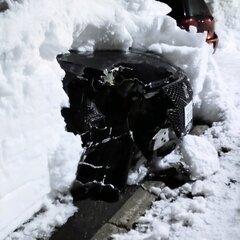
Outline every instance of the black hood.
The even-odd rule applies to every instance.
[[[167,60],[161,56],[148,52],[144,52],[136,50],[132,50],[128,52],[118,51],[106,51],[85,52],[81,52],[72,51],[66,54],[61,54],[57,56],[57,59],[63,69],[67,72],[77,75],[81,76],[87,68],[102,71],[110,71],[116,67],[120,67],[125,68],[125,74],[123,72],[123,76],[125,75],[127,80],[133,75],[136,80],[136,78],[145,85],[153,84],[153,86],[155,82],[156,87],[162,86],[171,83],[180,78],[184,75],[181,69],[167,62]]]

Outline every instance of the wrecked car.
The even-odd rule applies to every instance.
[[[189,132],[192,125],[192,91],[189,80],[184,72],[179,68],[169,63],[161,56],[148,52],[133,50],[127,52],[113,51],[99,51],[82,53],[75,51],[57,56],[57,60],[66,74],[63,80],[63,87],[69,98],[69,107],[62,108],[62,115],[65,119],[67,131],[80,135],[84,151],[78,165],[75,186],[72,191],[73,195],[80,197],[89,196],[99,198],[110,196],[117,199],[119,192],[124,190],[130,166],[136,162],[140,152],[150,163],[155,157],[161,157],[175,148],[176,140]]]

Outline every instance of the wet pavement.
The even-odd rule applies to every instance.
[[[138,187],[136,186],[128,186],[125,193],[121,194],[119,200],[116,202],[106,202],[104,201],[87,199],[74,202],[74,205],[78,207],[78,212],[74,214],[71,218],[68,219],[67,223],[55,231],[50,240],[87,240],[91,239],[100,228],[115,214],[130,197],[134,194]]]

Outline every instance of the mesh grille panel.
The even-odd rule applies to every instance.
[[[170,108],[167,112],[168,117],[173,126],[175,132],[178,137],[179,137],[185,133],[185,116],[184,109],[187,104],[191,101],[192,97],[192,90],[189,82],[186,77],[185,79],[173,83],[163,87],[163,90],[172,103],[172,108]]]

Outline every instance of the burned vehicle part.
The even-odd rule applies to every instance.
[[[114,196],[125,188],[129,167],[140,150],[149,162],[156,156],[163,154],[171,150],[175,140],[188,133],[192,125],[192,90],[188,79],[182,70],[170,64],[162,56],[134,50],[128,52],[116,51],[100,51],[81,53],[73,51],[68,54],[57,55],[57,59],[66,74],[63,80],[63,87],[69,98],[70,106],[62,109],[62,114],[65,120],[67,130],[81,136],[83,146],[85,150],[79,163],[76,180],[82,189],[82,195],[91,195],[92,186],[96,187],[100,195],[102,191],[111,190]]]

